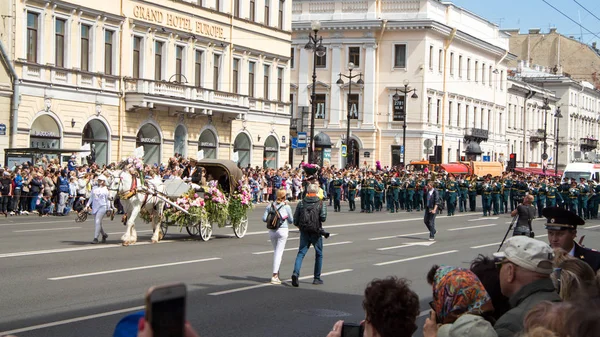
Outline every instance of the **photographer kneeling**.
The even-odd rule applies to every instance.
[[[533,234],[532,230],[531,223],[536,217],[536,208],[532,205],[534,198],[531,194],[524,197],[522,204],[518,205],[516,209],[511,212],[511,216],[516,217],[518,214],[518,219],[515,227],[513,232],[513,236],[522,235],[528,236],[533,238]]]

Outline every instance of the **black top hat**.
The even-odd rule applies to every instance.
[[[547,218],[547,222],[545,226],[546,230],[570,230],[577,229],[577,226],[581,226],[585,225],[585,221],[580,217],[572,212],[566,210],[559,207],[551,207],[543,209],[543,216]]]

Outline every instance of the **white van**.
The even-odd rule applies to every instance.
[[[595,180],[596,182],[600,182],[600,164],[584,163],[569,163],[563,173],[563,179],[567,178],[568,179],[575,178],[579,184],[580,178],[585,178],[586,180],[591,179]]]

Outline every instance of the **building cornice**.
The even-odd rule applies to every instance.
[[[239,45],[234,45],[233,50],[233,52],[244,52],[251,55],[262,56],[266,58],[275,59],[281,60],[285,62],[286,62],[292,59],[290,57],[281,55],[275,54],[270,53],[263,50],[259,50]]]
[[[415,20],[387,21],[386,26],[386,31],[411,30],[431,30],[443,36],[449,36],[452,32],[454,28],[434,20],[426,19],[428,20]],[[323,21],[321,31],[344,31],[371,30],[375,28],[381,28],[384,22],[380,20],[367,20],[345,21]],[[492,54],[504,56],[509,50],[494,45],[471,35],[461,30],[457,30],[455,40],[473,45]],[[297,32],[306,32],[311,31],[311,21],[293,22],[292,31]],[[511,61],[517,58],[515,54],[508,53],[506,60]],[[300,40],[298,39],[292,42],[300,44]]]
[[[59,0],[52,0],[51,2],[45,1],[30,0],[25,3],[28,4],[34,4],[43,7],[49,3],[56,6],[58,10],[81,12],[84,14],[93,16],[106,18],[106,20],[116,22],[122,22],[127,18],[120,15],[97,10],[92,8],[79,5]]]

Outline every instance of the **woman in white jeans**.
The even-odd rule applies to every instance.
[[[270,239],[274,249],[273,274],[271,280],[271,284],[281,284],[281,280],[279,278],[279,270],[282,260],[283,254],[288,236],[288,224],[293,224],[293,213],[290,206],[286,202],[286,189],[278,189],[276,196],[276,200],[273,204],[278,211],[283,220],[279,229],[275,230],[269,230]],[[271,203],[268,204],[263,216],[263,221],[266,222],[269,211],[271,207]]]
[[[97,180],[98,185],[92,189],[91,196],[87,203],[86,208],[88,211],[91,205],[92,214],[94,214],[95,228],[94,238],[91,244],[97,244],[99,235],[102,234],[102,243],[106,243],[106,240],[108,236],[104,231],[102,227],[102,219],[106,214],[109,204],[109,194],[108,190],[106,186],[107,179],[104,175],[100,175]]]

